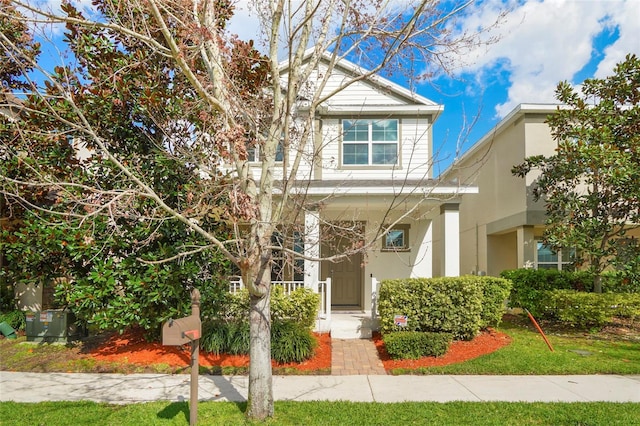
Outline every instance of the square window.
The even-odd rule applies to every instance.
[[[366,142],[369,138],[369,124],[367,120],[344,120],[343,123],[343,141],[362,141]]]
[[[372,164],[397,164],[397,144],[383,144],[377,143],[372,145]]]
[[[396,225],[389,229],[385,235],[383,239],[383,244],[382,251],[410,251],[409,242],[409,225],[402,225]]]
[[[398,139],[397,130],[398,120],[381,120],[372,122],[372,141],[397,141]]]

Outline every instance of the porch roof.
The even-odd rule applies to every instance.
[[[400,179],[396,180],[387,180],[319,180],[297,181],[294,186],[299,191],[311,195],[327,196],[332,195],[386,195],[447,196],[478,193],[478,187],[473,185],[463,185],[453,181],[443,181],[435,179],[409,180]]]

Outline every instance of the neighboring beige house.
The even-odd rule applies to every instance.
[[[520,104],[512,111],[443,174],[445,179],[457,180],[461,183],[477,185],[480,193],[466,196],[460,208],[461,250],[461,273],[497,275],[503,270],[519,268],[526,265],[543,268],[562,268],[562,264],[568,260],[566,253],[552,253],[538,241],[544,231],[545,207],[542,201],[534,202],[530,187],[538,175],[533,171],[524,178],[513,176],[511,172],[512,167],[523,162],[525,158],[534,155],[553,155],[556,145],[545,122],[548,115],[557,111],[558,105]]]
[[[456,180],[462,184],[476,184],[480,193],[465,195],[460,205],[461,273],[499,275],[502,270],[529,267],[560,270],[570,262],[570,254],[565,251],[554,252],[541,243],[546,216],[544,201],[534,202],[531,188],[540,173],[533,171],[524,178],[513,176],[511,170],[514,165],[523,163],[526,157],[537,155],[554,156],[557,145],[546,122],[547,116],[557,111],[559,105],[531,104],[520,104],[458,160],[442,175],[445,180]],[[632,234],[639,234],[637,229]]]

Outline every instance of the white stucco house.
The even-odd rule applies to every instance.
[[[459,206],[462,194],[477,193],[477,187],[433,178],[433,125],[444,107],[378,75],[360,80],[361,70],[355,64],[343,60],[336,65],[324,90],[329,94],[346,81],[357,80],[327,99],[315,112],[313,118],[313,136],[308,143],[310,152],[315,154],[299,168],[298,183],[305,188],[307,205],[317,204],[317,208],[305,209],[303,213],[304,232],[299,241],[292,242],[292,250],[304,251],[308,258],[326,258],[340,252],[343,245],[355,243],[349,240],[332,246],[316,243],[323,240],[323,224],[340,222],[361,228],[365,241],[373,241],[381,228],[391,224],[391,228],[366,249],[335,262],[305,260],[298,265],[297,271],[271,277],[275,285],[281,280],[288,285],[320,288],[324,299],[321,315],[329,321],[322,328],[329,328],[331,312],[348,312],[371,313],[377,282],[384,279],[411,277],[456,276],[460,274],[460,243]],[[309,79],[321,78],[327,73],[322,60]],[[257,160],[254,165],[254,177],[259,180],[260,164]],[[327,282],[331,284],[329,294],[325,294]],[[286,164],[273,174],[287,169]]]

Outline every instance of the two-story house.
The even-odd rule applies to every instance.
[[[306,259],[299,265],[301,270],[281,279],[303,280],[306,287],[317,288],[318,283],[331,279],[331,299],[326,302],[326,310],[370,312],[377,282],[382,279],[411,277],[456,276],[460,274],[459,204],[461,195],[478,192],[476,187],[433,178],[433,125],[444,107],[377,75],[359,80],[362,70],[354,64],[344,60],[335,65],[323,90],[330,94],[347,80],[351,83],[328,98],[314,113],[313,159],[303,162],[299,169],[299,181],[306,192],[306,199],[317,201],[317,209],[304,210],[304,236],[290,248],[306,253],[308,258],[325,258],[344,253],[344,247],[352,247],[359,242],[347,241],[330,244],[315,244],[324,240],[322,232],[334,232],[323,225],[329,223],[350,223],[362,230],[363,243],[375,241],[366,248],[336,261],[325,260],[318,262]],[[326,76],[325,62],[321,61],[308,80]],[[253,174],[259,178],[260,162],[256,161]],[[275,160],[282,160],[287,156],[281,155]]]

